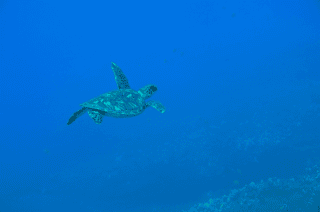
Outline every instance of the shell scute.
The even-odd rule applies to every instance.
[[[124,116],[128,117],[137,115],[143,112],[145,103],[144,99],[141,96],[138,92],[131,89],[126,89],[122,90],[118,90],[109,92],[101,95],[82,104],[80,106],[98,110],[105,112],[107,116],[118,117],[124,117]]]

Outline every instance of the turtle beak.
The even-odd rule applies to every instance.
[[[157,87],[153,85],[152,87],[151,85],[151,89],[154,93],[155,92],[157,91]]]

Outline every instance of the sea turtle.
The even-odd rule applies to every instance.
[[[118,90],[108,92],[103,94],[84,103],[80,105],[82,108],[73,114],[70,118],[67,124],[69,125],[86,112],[88,112],[89,116],[93,119],[96,124],[101,124],[104,116],[114,117],[119,118],[127,118],[139,115],[148,107],[150,106],[156,109],[163,114],[165,112],[165,108],[160,102],[154,101],[145,102],[146,99],[150,98],[155,91],[157,91],[157,87],[153,84],[145,86],[138,91],[136,91],[130,88],[128,81],[126,77],[122,71],[115,63],[111,63],[111,67],[114,73],[116,82],[118,87]]]

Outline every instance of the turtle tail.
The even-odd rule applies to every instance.
[[[70,118],[67,124],[68,125],[69,125],[75,121],[75,120],[86,112],[87,108],[85,107],[83,107],[83,108],[74,113]]]

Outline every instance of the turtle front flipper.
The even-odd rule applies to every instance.
[[[103,116],[99,111],[91,110],[89,111],[88,112],[89,116],[93,119],[96,124],[101,124],[103,120]]]
[[[146,103],[147,107],[150,106],[158,110],[159,112],[164,113],[166,109],[165,108],[163,104],[157,101],[152,101],[154,100],[150,101]]]
[[[69,125],[75,121],[75,120],[86,112],[87,108],[85,107],[83,107],[83,108],[74,113],[70,118],[67,124],[68,125]]]
[[[112,63],[111,67],[114,73],[116,82],[118,87],[118,89],[130,89],[130,84],[129,86],[128,80],[122,71],[116,64],[112,62],[111,65]]]

